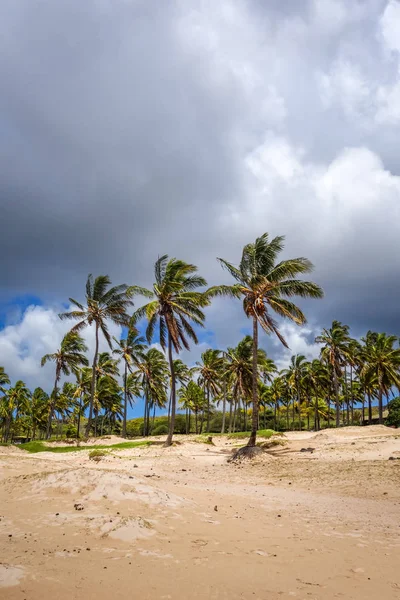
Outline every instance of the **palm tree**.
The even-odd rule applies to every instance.
[[[378,388],[379,423],[383,425],[383,395],[389,395],[392,386],[400,387],[400,378],[399,374],[400,362],[400,349],[392,347],[397,341],[397,337],[393,335],[388,336],[384,333],[378,333],[372,344],[367,344],[361,351],[362,357],[364,361],[363,373],[367,379],[375,376],[377,380]]]
[[[126,338],[118,340],[114,337],[113,339],[117,346],[117,348],[113,352],[120,357],[120,359],[124,364],[124,374],[123,378],[124,384],[124,401],[123,416],[122,437],[126,437],[127,412],[128,400],[127,380],[128,372],[132,370],[132,366],[139,363],[148,347],[145,342],[144,338],[140,336],[138,331],[135,327],[131,326],[128,330]]]
[[[173,350],[178,354],[184,346],[189,351],[189,339],[198,344],[197,336],[191,322],[203,328],[205,317],[202,309],[210,303],[208,297],[203,293],[195,290],[206,285],[206,281],[197,274],[197,267],[174,258],[170,259],[165,254],[155,262],[155,281],[152,291],[147,290],[147,295],[153,297],[153,300],[136,311],[133,318],[135,323],[144,316],[148,321],[146,335],[148,342],[152,341],[156,327],[158,323],[160,344],[164,351],[168,348],[168,356],[171,380],[171,415],[169,431],[165,446],[171,446],[175,424],[176,402],[176,381],[173,358]]]
[[[184,386],[190,381],[191,373],[191,369],[180,359],[174,359],[173,364],[173,370],[176,384],[181,384],[179,385]],[[171,407],[171,401],[172,395],[170,391],[168,407],[168,424],[170,423]],[[172,389],[172,385],[171,376],[170,377],[169,386],[170,390]]]
[[[113,375],[105,373],[100,376],[97,381],[94,407],[95,417],[95,436],[97,432],[98,415],[101,409],[105,410],[101,418],[101,435],[103,434],[103,430],[105,418],[108,416],[111,430],[113,422],[115,426],[116,416],[122,414],[121,398],[120,393],[121,389]]]
[[[190,415],[193,411],[195,415],[195,433],[198,434],[198,413],[203,410],[206,402],[205,396],[203,388],[192,380],[191,380],[186,387],[180,388],[179,392],[180,406],[186,410],[187,417],[186,426],[186,433],[190,433]]]
[[[301,411],[302,396],[301,391],[303,379],[306,373],[306,368],[307,362],[305,356],[300,354],[296,354],[291,357],[290,364],[288,368],[282,371],[287,380],[288,384],[292,391],[292,398],[296,397],[297,401],[299,416],[299,429],[302,430]],[[294,413],[294,403],[293,405],[293,415]],[[293,419],[293,429],[294,427],[294,417]]]
[[[206,432],[209,433],[210,423],[210,400],[211,396],[215,397],[221,392],[221,384],[220,377],[222,372],[223,362],[223,358],[220,350],[212,349],[210,348],[201,354],[201,361],[197,361],[195,369],[199,374],[198,383],[205,389],[207,400],[207,419]]]
[[[281,377],[275,377],[272,382],[269,389],[270,389],[271,398],[273,403],[274,411],[274,430],[278,429],[277,428],[277,417],[279,417],[279,403],[281,400],[283,393],[283,383]],[[275,369],[276,372],[276,366]]]
[[[303,375],[303,383],[307,390],[309,397],[309,404],[314,408],[314,429],[318,432],[320,429],[320,417],[322,408],[327,405],[323,402],[321,402],[321,393],[323,393],[329,389],[329,372],[325,364],[315,358],[312,362],[307,362],[305,365]]]
[[[361,367],[360,353],[361,351],[361,344],[355,339],[351,338],[349,342],[346,354],[346,358],[348,363],[350,367],[350,392],[351,414],[351,424],[354,425],[354,406],[355,400],[354,383],[354,374],[357,374]],[[364,402],[363,405],[364,408]]]
[[[68,376],[82,365],[88,365],[88,360],[83,354],[88,350],[83,340],[76,331],[69,331],[63,338],[59,349],[54,353],[44,355],[41,360],[42,367],[49,361],[54,362],[56,366],[55,380],[52,397],[50,404],[46,433],[46,439],[50,438],[51,426],[54,410],[54,406],[57,400],[58,385],[62,374]]]
[[[5,371],[4,369],[5,368],[0,366],[0,390],[2,393],[6,393],[5,392],[4,386],[10,385],[10,381],[9,377]]]
[[[235,406],[240,410],[240,400],[242,399],[245,410],[245,421],[246,419],[246,404],[248,399],[251,398],[252,388],[253,365],[252,361],[253,341],[251,336],[245,336],[239,343],[236,348],[228,348],[225,356],[228,364],[225,375],[230,381],[232,388],[232,394],[235,402]],[[257,380],[261,379],[268,364],[268,360],[264,349],[257,349]],[[234,426],[234,430],[236,423],[236,411],[235,409]]]
[[[321,357],[331,368],[333,388],[335,394],[336,416],[336,427],[339,427],[340,423],[339,383],[342,373],[342,368],[345,364],[350,338],[349,335],[349,327],[337,321],[333,321],[332,325],[330,329],[324,329],[321,335],[315,338],[316,343],[324,344],[321,350]]]
[[[145,401],[144,416],[144,436],[149,435],[150,410],[166,406],[167,400],[168,366],[164,354],[156,348],[151,348],[143,356],[135,372],[128,376],[128,380],[135,378],[140,387],[143,392]],[[130,388],[134,383],[128,381]]]
[[[77,309],[58,315],[62,319],[78,320],[77,324],[73,326],[72,331],[79,332],[87,326],[95,325],[95,349],[92,366],[92,375],[89,410],[89,416],[86,428],[86,436],[90,432],[93,414],[93,406],[96,388],[96,371],[99,349],[99,335],[101,331],[111,350],[112,344],[107,324],[108,320],[122,327],[128,327],[131,322],[126,310],[134,304],[131,299],[133,295],[138,294],[146,295],[146,291],[134,286],[129,287],[125,284],[111,287],[111,282],[108,276],[100,275],[93,280],[93,275],[89,274],[86,285],[86,302],[85,306],[72,298],[68,299]]]
[[[252,421],[252,430],[247,446],[251,448],[255,448],[258,422],[257,366],[258,334],[258,324],[267,333],[274,333],[286,348],[287,344],[278,328],[277,324],[271,315],[271,311],[300,325],[306,322],[305,315],[293,302],[287,299],[295,296],[315,298],[320,298],[324,295],[322,289],[315,283],[296,279],[297,275],[312,271],[313,266],[310,261],[303,257],[276,262],[278,255],[283,249],[284,236],[276,237],[269,241],[269,234],[265,233],[253,243],[247,244],[243,249],[241,261],[238,268],[223,259],[218,259],[238,283],[232,286],[220,286],[212,288],[208,291],[209,296],[225,295],[236,297],[243,296],[243,306],[246,316],[252,319],[253,329],[253,362],[252,385],[253,412]]]
[[[83,367],[74,370],[74,374],[76,378],[76,385],[74,394],[76,399],[79,398],[79,403],[77,409],[78,416],[77,423],[77,438],[81,437],[80,436],[80,422],[83,415],[87,406],[88,400],[90,393],[92,372],[91,368],[87,367]]]
[[[11,424],[18,422],[19,415],[23,412],[27,413],[29,409],[29,403],[31,394],[25,383],[19,379],[14,386],[8,389],[2,403],[2,416],[4,420],[4,426],[3,441],[8,442],[9,438],[12,438],[15,432],[15,427],[13,424],[13,429],[11,432]]]
[[[48,416],[50,399],[48,394],[41,388],[37,387],[33,392],[31,399],[30,406],[30,418],[32,430],[32,439],[35,439],[37,429],[41,430],[46,428],[47,424],[47,418]]]

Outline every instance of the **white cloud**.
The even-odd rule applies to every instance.
[[[47,391],[51,391],[54,381],[54,366],[49,362],[42,368],[40,364],[41,358],[44,354],[56,352],[63,337],[71,327],[73,322],[61,321],[58,316],[59,311],[54,307],[45,307],[32,305],[27,308],[19,322],[15,324],[9,325],[0,331],[0,363],[4,368],[13,382],[19,379],[24,380],[27,385],[32,388],[38,386],[42,387]],[[81,333],[88,347],[88,356],[90,362],[92,358],[95,344],[93,328],[87,328]],[[121,328],[109,323],[109,330],[111,335],[120,338]],[[106,351],[108,347],[104,339],[100,340],[100,351]]]
[[[315,337],[320,334],[321,329],[317,327],[311,327],[308,325],[301,327],[289,322],[284,322],[280,328],[282,334],[288,344],[288,349],[284,348],[279,340],[275,337],[271,337],[271,345],[275,348],[274,357],[275,362],[279,370],[289,366],[291,356],[297,354],[301,354],[305,356],[308,361],[318,357],[320,352],[320,345],[314,342]]]
[[[390,0],[385,9],[380,20],[380,24],[381,32],[384,42],[389,50],[400,52],[400,3],[396,0]]]

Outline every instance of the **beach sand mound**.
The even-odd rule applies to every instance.
[[[70,494],[84,503],[88,501],[95,501],[106,499],[116,502],[124,500],[140,501],[148,505],[156,505],[168,507],[176,507],[188,502],[178,496],[167,493],[161,489],[143,483],[140,478],[124,473],[97,469],[79,468],[58,471],[44,474],[36,474],[30,477],[33,497],[40,497],[50,493],[55,494]],[[19,483],[24,486],[23,478]]]

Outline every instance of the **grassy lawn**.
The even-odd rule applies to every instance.
[[[122,442],[117,444],[107,445],[96,444],[89,446],[59,446],[53,447],[47,446],[43,441],[32,441],[27,443],[15,445],[20,448],[30,453],[50,452],[55,453],[64,453],[80,451],[103,450],[128,449],[140,447],[147,447],[156,443],[149,440],[144,441],[128,442]]]

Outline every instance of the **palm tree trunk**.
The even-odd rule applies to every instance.
[[[201,412],[200,429],[200,433],[201,435],[203,431],[204,419],[205,414],[204,409],[204,407]]]
[[[209,433],[210,423],[210,389],[208,384],[207,387],[207,418],[206,433]]]
[[[244,431],[247,431],[247,406],[246,401],[243,397],[243,402],[244,420]],[[257,423],[257,427],[256,431],[258,428],[258,421]]]
[[[53,419],[54,408],[57,398],[58,382],[60,375],[58,367],[56,370],[56,375],[54,387],[53,392],[53,399],[50,399],[50,409],[47,423],[46,434],[46,439],[47,441],[50,437],[51,431],[52,417]]]
[[[368,397],[368,424],[371,425],[372,423],[372,408],[371,395],[369,391],[367,395]]]
[[[223,383],[223,406],[222,413],[223,411],[222,420],[221,434],[223,434],[225,433],[225,429],[226,409],[226,382],[224,378]]]
[[[147,398],[147,394],[145,394],[144,412],[143,421],[143,437],[146,437],[147,433],[146,432],[147,426],[146,428],[147,422],[147,406],[148,402]]]
[[[346,424],[349,425],[350,423],[350,410],[349,399],[347,381],[347,369],[345,365],[344,372],[344,390],[345,394],[346,414]]]
[[[77,430],[77,440],[80,436],[80,425],[82,406],[82,394],[80,394],[79,405],[78,413]]]
[[[334,390],[335,394],[336,410],[336,427],[340,427],[340,413],[339,398],[338,383],[337,376],[335,368],[333,368],[333,374]]]
[[[330,427],[330,397],[328,396],[327,402],[328,408],[327,424],[328,430]]]
[[[172,341],[170,333],[168,331],[168,356],[170,369],[171,381],[171,415],[168,436],[164,446],[171,446],[175,425],[176,403],[176,386],[174,366],[173,362],[172,347]]]
[[[123,420],[122,437],[126,439],[127,414],[127,407],[128,403],[127,390],[127,363],[125,359],[124,372],[124,409]]]
[[[154,403],[154,405],[152,421],[151,431],[153,431],[154,427],[155,420],[156,408],[156,403]]]
[[[294,432],[295,426],[295,401],[293,396],[292,401],[292,429]]]
[[[195,413],[195,430],[197,436],[198,433],[198,410],[196,410]]]
[[[277,421],[277,402],[274,402],[274,431],[276,431]],[[266,428],[266,425],[264,420],[264,428]],[[264,418],[265,420],[265,415]]]
[[[363,395],[362,402],[362,425],[364,425],[365,415],[365,400]]]
[[[189,407],[188,412],[188,432],[190,435],[191,429],[191,411]]]
[[[257,366],[258,350],[258,322],[256,316],[253,316],[253,349],[252,392],[253,408],[252,421],[252,425],[251,434],[247,446],[249,447],[253,447],[256,445],[256,441],[258,422],[258,391],[257,387],[258,381],[258,370]]]
[[[232,433],[232,427],[233,409],[233,397],[230,402],[229,417],[228,434]]]
[[[99,343],[99,326],[96,321],[95,338],[95,350],[92,367],[91,393],[90,398],[89,413],[88,420],[85,433],[86,437],[89,437],[91,427],[92,423],[94,401],[96,389],[96,370],[98,357]]]
[[[350,369],[350,391],[351,411],[351,425],[355,424],[354,423],[354,403],[353,384],[353,368],[351,364]]]
[[[288,431],[290,427],[289,422],[289,404],[287,404],[286,407],[286,417],[287,429]]]
[[[302,427],[301,412],[301,399],[299,387],[299,386],[297,382],[297,396],[298,402],[299,420],[299,430],[302,431]]]
[[[170,425],[171,404],[171,393],[170,391],[168,406],[168,429]]]
[[[379,420],[379,424],[383,424],[383,396],[382,389],[381,385],[379,385],[378,398],[378,402]]]

